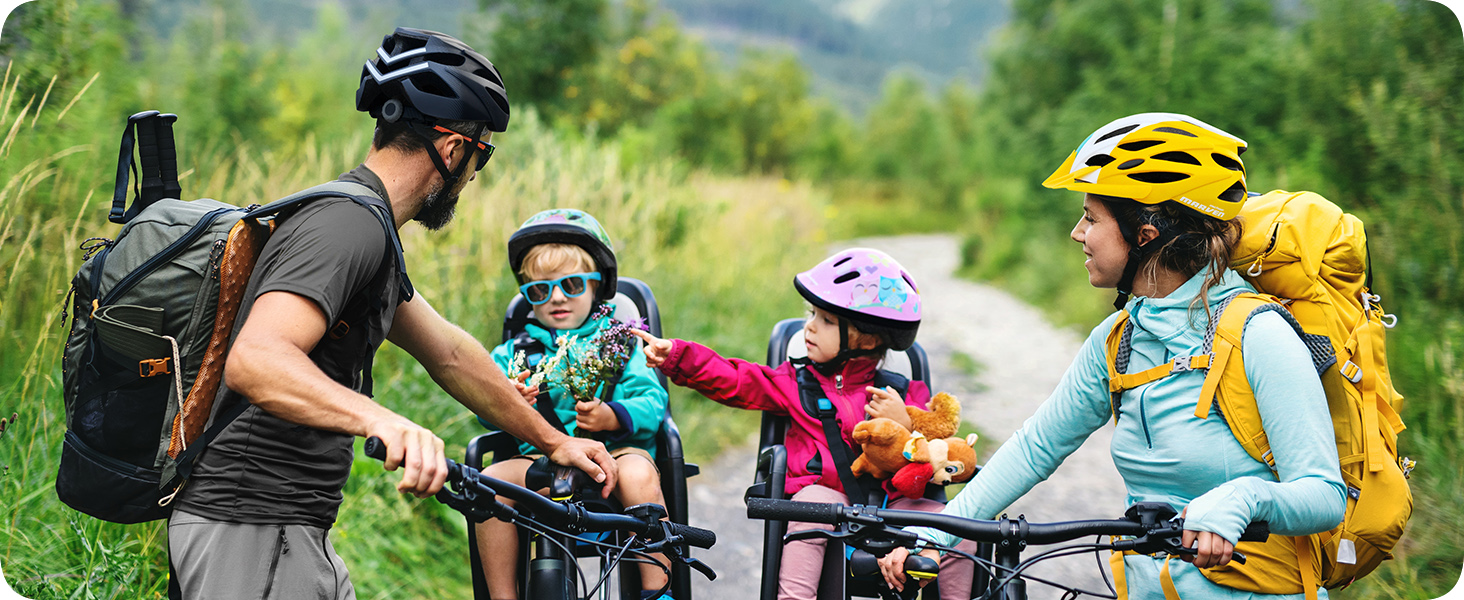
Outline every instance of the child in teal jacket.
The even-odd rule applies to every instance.
[[[665,504],[653,456],[656,449],[655,438],[667,409],[667,392],[653,372],[632,352],[607,395],[602,387],[600,397],[576,400],[564,386],[547,383],[547,398],[540,396],[541,385],[526,385],[524,366],[537,371],[542,361],[551,360],[571,336],[585,342],[613,324],[608,316],[596,316],[597,309],[616,295],[617,266],[610,239],[598,222],[585,212],[569,209],[553,209],[532,216],[511,236],[508,245],[510,263],[521,285],[520,291],[532,307],[535,321],[527,324],[524,333],[492,350],[493,361],[513,380],[526,403],[550,402],[551,406],[539,407],[541,414],[553,413],[553,423],[572,435],[591,435],[605,442],[618,464],[619,482],[612,494],[625,506],[646,503]],[[517,598],[517,527],[492,518],[477,525],[477,539],[490,596],[496,599]],[[519,448],[523,455],[487,466],[483,474],[523,486],[526,470],[543,451],[525,443]],[[660,566],[645,564],[640,566],[643,598],[657,597],[669,580]],[[522,351],[526,364],[516,364],[515,356]],[[500,496],[498,500],[511,505],[512,501]],[[655,555],[665,565],[665,557]]]

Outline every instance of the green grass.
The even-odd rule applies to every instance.
[[[463,195],[457,220],[439,235],[410,225],[403,236],[413,282],[437,310],[490,345],[498,340],[503,308],[514,291],[504,252],[507,237],[528,215],[553,206],[584,208],[596,216],[614,237],[623,273],[647,281],[657,293],[667,335],[701,341],[731,356],[760,359],[772,323],[803,310],[790,277],[823,257],[826,197],[812,187],[773,179],[735,179],[706,176],[667,161],[626,169],[614,143],[563,140],[528,112],[516,114],[512,132],[495,137],[501,152]],[[161,522],[130,526],[104,523],[72,511],[57,500],[53,489],[63,425],[59,356],[66,332],[60,313],[69,280],[80,265],[79,241],[94,235],[116,236],[117,226],[106,223],[103,199],[111,189],[117,119],[82,98],[65,122],[56,124],[57,104],[9,112],[0,129],[17,132],[0,166],[0,351],[0,414],[19,413],[0,438],[1,563],[13,588],[34,598],[162,598],[166,589],[165,532]],[[354,465],[333,539],[362,598],[469,598],[463,518],[434,501],[406,498],[394,491],[395,476],[362,458]],[[240,143],[225,150],[182,151],[184,195],[219,198],[240,205],[266,201],[333,177],[360,162],[368,142],[364,131],[347,140],[304,144],[298,153],[284,154]],[[437,432],[455,455],[482,428],[399,349],[388,346],[378,356],[374,370],[378,401]],[[708,460],[725,444],[743,441],[756,428],[757,414],[722,407],[682,390],[674,390],[671,403],[693,460]]]

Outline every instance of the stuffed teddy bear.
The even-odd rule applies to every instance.
[[[959,424],[960,404],[951,394],[939,393],[930,401],[931,411],[906,406],[916,430],[912,432],[899,423],[887,418],[878,418],[856,424],[852,438],[862,446],[863,453],[852,462],[851,470],[856,477],[867,474],[877,479],[892,479],[891,484],[905,496],[915,498],[922,497],[926,483],[944,485],[968,481],[976,470],[976,456],[973,447],[977,436],[973,433],[964,440],[952,437]]]
[[[977,457],[974,447],[978,434],[972,433],[964,439],[953,437],[944,439],[926,440],[920,437],[912,437],[908,445],[911,449],[910,463],[898,470],[890,480],[890,485],[902,495],[908,498],[919,498],[923,496],[927,484],[947,485],[969,481],[977,471]]]
[[[961,407],[959,401],[953,396],[944,392],[935,395],[928,403],[930,411],[907,405],[905,409],[912,423],[911,430],[922,434],[928,439],[932,440],[948,438],[955,435],[959,427]]]

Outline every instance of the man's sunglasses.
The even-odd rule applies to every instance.
[[[581,273],[568,275],[557,279],[533,281],[520,286],[520,290],[526,300],[533,305],[545,304],[551,297],[554,288],[557,287],[562,290],[565,296],[571,298],[580,296],[588,290],[588,281],[601,281],[601,273]]]
[[[484,168],[494,152],[495,146],[492,144],[480,140],[476,142],[479,151],[477,155],[477,161],[475,171],[480,171]],[[464,136],[472,140],[472,136],[467,135],[438,125],[434,125],[434,129],[442,133],[450,133]]]

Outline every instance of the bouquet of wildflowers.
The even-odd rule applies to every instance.
[[[523,352],[515,353],[510,371],[517,373],[529,370],[531,374],[524,385],[533,386],[548,383],[565,390],[578,402],[596,401],[609,396],[635,349],[637,341],[631,332],[632,329],[646,330],[647,324],[643,318],[627,322],[611,318],[609,324],[590,337],[568,336],[560,339],[555,353],[544,358],[535,369],[529,367]],[[610,304],[601,304],[589,318],[607,317],[615,310]]]

